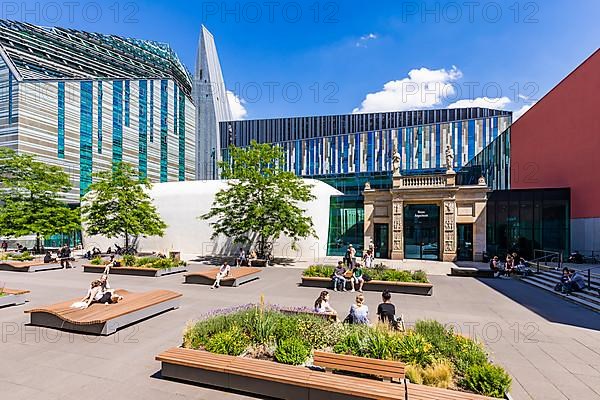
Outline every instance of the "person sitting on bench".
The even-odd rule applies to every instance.
[[[252,261],[257,260],[258,260],[258,256],[255,250],[254,249],[250,249],[252,250],[249,252],[248,262],[248,266],[251,267],[252,265]]]
[[[214,284],[211,287],[211,289],[218,288],[220,287],[220,281],[224,278],[228,276],[230,272],[230,267],[227,262],[224,262],[224,263],[220,268],[216,276]]]
[[[333,278],[332,276],[333,281],[334,291],[346,291],[346,282],[347,282],[345,277],[346,269],[345,269],[343,261],[339,261],[337,267],[335,268]]]
[[[56,258],[52,257],[52,255],[50,251],[46,251],[46,253],[44,257],[44,263],[48,263],[55,262],[56,260]]]
[[[103,284],[100,279],[92,281],[89,289],[87,295],[80,302],[84,304],[84,308],[88,308],[92,304],[96,303],[105,304],[111,304],[118,303],[122,298],[122,296],[115,295],[113,291],[102,291]]]

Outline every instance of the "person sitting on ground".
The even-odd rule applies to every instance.
[[[333,281],[334,291],[338,291],[338,286],[340,291],[346,291],[346,279],[344,275],[345,275],[346,271],[343,261],[339,261],[337,266],[334,271],[333,277]]]
[[[574,291],[582,291],[586,286],[585,280],[582,275],[575,270],[569,270],[569,279],[563,287],[563,292],[568,295]]]
[[[394,326],[396,321],[395,316],[396,313],[394,304],[391,303],[391,293],[387,290],[382,291],[382,300],[383,302],[378,305],[377,312],[378,317],[379,321],[383,323],[387,323]]]
[[[100,256],[101,254],[101,252],[99,248],[95,247],[93,247],[92,252],[92,257]]]
[[[316,300],[314,304],[314,312],[322,314],[328,314],[337,317],[337,312],[330,306],[329,301],[329,291],[322,291],[319,296]]]
[[[554,290],[560,292],[565,290],[566,286],[570,280],[570,272],[568,268],[564,267],[562,270],[562,274],[560,280],[555,286]]]
[[[514,270],[514,261],[515,261],[512,255],[511,254],[507,254],[506,258],[505,267],[505,275],[509,277]]]
[[[107,254],[112,254],[112,248],[109,246],[107,250]]]
[[[363,287],[365,280],[364,282],[363,271],[362,267],[360,264],[356,264],[352,271],[352,276],[351,280],[352,290],[350,291],[354,292],[357,284],[358,284],[358,292],[362,292]]]
[[[356,324],[369,324],[368,310],[368,306],[364,304],[365,300],[363,294],[358,294],[355,299],[355,304],[351,304],[349,315],[349,322]]]
[[[230,272],[230,267],[227,262],[224,262],[217,273],[216,276],[214,284],[211,287],[211,289],[218,288],[220,287],[220,281],[224,278],[228,276]]]

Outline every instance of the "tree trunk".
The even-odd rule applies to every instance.
[[[126,254],[129,248],[129,241],[128,232],[126,228],[124,232],[125,234],[125,252]]]
[[[36,247],[35,251],[38,255],[40,252],[40,237],[39,233],[36,233]]]

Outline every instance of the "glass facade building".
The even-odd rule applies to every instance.
[[[78,203],[92,182],[93,173],[110,168],[113,162],[124,161],[138,168],[140,175],[154,182],[180,181],[196,179],[195,107],[192,98],[192,77],[169,46],[161,43],[59,28],[47,28],[0,19],[0,145],[10,147],[19,152],[35,155],[41,162],[62,167],[70,176],[74,189],[67,197],[68,203]],[[161,140],[153,141],[155,133]]]
[[[284,150],[286,162],[285,168],[303,177],[321,179],[345,194],[331,199],[330,222],[327,255],[343,255],[348,244],[352,243],[361,255],[364,233],[364,209],[362,191],[367,181],[375,189],[387,189],[392,187],[392,156],[397,151],[401,156],[401,169],[403,175],[441,172],[445,171],[445,156],[447,145],[453,150],[456,169],[463,180],[471,179],[461,171],[472,171],[468,166],[470,161],[496,140],[511,124],[512,114],[508,111],[477,108],[462,108],[395,112],[233,121],[220,123],[221,156],[227,160],[229,146],[246,147],[253,141],[276,144]],[[414,232],[416,240],[426,230],[422,229]]]

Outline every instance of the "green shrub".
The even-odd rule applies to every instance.
[[[133,267],[135,264],[136,260],[135,256],[131,255],[124,255],[122,259],[122,262],[124,266],[129,267]]]
[[[486,364],[488,361],[488,357],[483,345],[468,338],[454,334],[452,345],[451,356],[449,357],[452,361],[456,369],[460,374],[464,374],[466,370],[473,366],[480,366]]]
[[[391,335],[393,335],[386,326],[380,326],[368,330],[365,336],[364,344],[365,348],[365,356],[378,359],[389,359],[392,357],[390,343],[392,340]]]
[[[408,380],[412,383],[417,384],[423,384],[423,368],[417,365],[407,364],[405,367],[405,375]]]
[[[395,337],[391,344],[391,351],[393,357],[407,363],[425,367],[431,364],[435,359],[433,346],[421,335],[410,330],[408,333]]]
[[[250,343],[246,335],[238,328],[234,326],[230,330],[217,333],[208,340],[205,347],[206,350],[213,353],[237,356],[243,353]]]
[[[27,251],[24,252],[19,254],[20,253],[14,253],[9,255],[9,257],[11,260],[18,261],[31,261],[35,258]]]
[[[487,363],[482,365],[472,365],[466,369],[464,377],[460,382],[460,387],[467,390],[486,396],[489,396],[499,398],[503,398],[506,392],[510,390],[512,380],[505,370],[501,367]]]
[[[341,340],[333,346],[333,352],[339,354],[351,355],[358,356],[364,356],[366,352],[365,345],[363,338],[362,332],[358,330],[351,331],[341,338]]]
[[[100,257],[98,257],[98,256],[94,258],[89,262],[93,265],[102,265],[104,264],[104,260]]]
[[[275,330],[276,326],[275,321],[275,317],[271,311],[262,311],[258,307],[246,315],[243,326],[254,343],[268,345],[275,341]]]
[[[310,350],[302,340],[298,338],[289,338],[284,340],[278,345],[274,355],[275,360],[280,363],[294,365],[300,365],[304,363],[310,354]]]
[[[325,277],[330,278],[334,272],[335,266],[329,265],[311,265],[307,269],[303,271],[303,276],[310,277]]]
[[[408,364],[405,370],[406,377],[413,383],[443,388],[448,388],[452,386],[453,382],[453,369],[451,363],[446,360],[442,360],[434,363],[424,368],[420,366]]]
[[[276,320],[273,334],[274,334],[276,342],[279,344],[283,341],[287,339],[295,337],[299,337],[299,333],[298,320],[297,316],[292,315],[288,316],[282,317]]]
[[[152,256],[148,256],[146,257],[139,257],[135,259],[135,266],[139,267],[143,267],[156,261],[157,259],[158,261],[158,257]]]
[[[426,274],[425,271],[419,270],[412,272],[412,280],[416,282],[424,283],[428,283],[429,282]]]
[[[343,332],[338,325],[320,317],[311,315],[302,314],[298,316],[298,335],[304,339],[313,349],[322,349],[334,346],[342,336]]]

